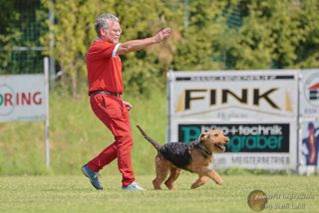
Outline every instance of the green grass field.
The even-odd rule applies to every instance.
[[[273,212],[274,210],[282,212],[318,212],[319,206],[319,184],[318,177],[313,176],[309,177],[299,176],[273,176],[267,175],[223,176],[225,182],[223,186],[218,186],[211,182],[201,188],[193,190],[188,189],[190,185],[196,176],[192,174],[184,172],[176,183],[177,189],[173,191],[164,190],[160,191],[153,190],[151,185],[152,175],[138,176],[138,180],[147,190],[143,192],[125,192],[120,189],[120,176],[105,176],[101,177],[106,190],[102,191],[97,191],[92,188],[85,177],[81,176],[4,176],[0,177],[0,212],[74,212],[177,212],[252,212],[247,205],[247,197],[250,192],[257,189],[264,191],[269,197],[274,196],[267,202],[268,208],[272,205],[273,209],[265,209],[265,212]]]

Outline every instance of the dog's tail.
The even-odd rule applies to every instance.
[[[159,149],[163,146],[160,144],[156,141],[149,137],[142,128],[138,125],[136,125],[136,126],[147,141],[148,141],[154,146],[157,151],[159,151]]]

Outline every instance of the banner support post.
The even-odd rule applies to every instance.
[[[50,168],[50,151],[49,132],[49,59],[50,58],[46,57],[44,59],[44,66],[45,84],[45,95],[46,99],[45,108],[45,128],[44,132],[45,140],[45,161],[47,168]]]

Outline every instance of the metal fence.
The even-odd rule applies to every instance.
[[[43,72],[43,48],[40,43],[40,36],[44,29],[44,25],[40,23],[38,16],[38,12],[41,7],[41,0],[12,0],[11,2],[4,5],[2,5],[2,10],[13,10],[15,13],[14,17],[10,20],[9,18],[10,24],[9,26],[10,30],[10,34],[6,31],[7,35],[5,33],[1,35],[4,36],[12,36],[6,44],[2,44],[3,46],[0,50],[0,54],[2,54],[2,65],[0,71],[0,73],[5,74],[30,73],[39,73]],[[12,35],[14,32],[14,36]]]

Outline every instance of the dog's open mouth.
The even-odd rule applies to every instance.
[[[219,150],[224,152],[226,148],[225,147],[224,145],[220,144],[215,144],[215,145]]]

